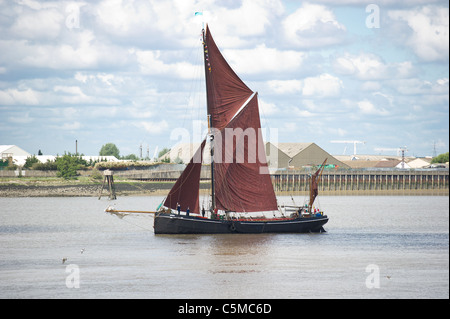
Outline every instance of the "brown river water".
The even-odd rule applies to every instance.
[[[104,209],[112,203],[117,209],[140,210],[154,210],[164,198],[159,196],[122,197],[115,201],[99,200],[95,197],[51,198],[0,198],[0,298],[7,298],[270,298],[449,298],[449,198],[445,196],[321,196],[319,203],[330,219],[323,234],[167,235],[153,235],[153,215],[131,215],[121,218],[105,213]],[[290,197],[280,197],[280,201],[290,202]],[[294,197],[300,203],[304,198]]]

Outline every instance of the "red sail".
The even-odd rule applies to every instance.
[[[215,144],[214,148],[215,188],[216,205],[218,209],[240,212],[252,212],[277,210],[276,198],[268,170],[264,146],[262,138],[257,96],[257,93],[241,111],[218,135],[217,131],[214,139]]]
[[[207,25],[204,37],[205,70],[207,89],[207,96],[208,114],[211,114],[212,127],[220,130],[225,127],[241,107],[253,93],[231,68],[222,55],[214,41]]]
[[[199,148],[169,193],[164,203],[164,206],[169,207],[173,209],[177,209],[177,204],[179,203],[182,211],[186,211],[188,207],[192,213],[200,214],[199,205],[199,186],[202,163],[202,155],[206,140],[204,140]]]
[[[318,178],[321,174],[324,168],[327,158],[326,158],[315,174],[311,176],[310,195],[310,200],[309,205],[311,210],[315,199],[318,195]]]

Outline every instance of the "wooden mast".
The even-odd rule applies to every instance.
[[[211,158],[210,163],[211,175],[210,173],[211,179],[211,211],[214,211],[216,207],[215,198],[215,194],[214,171],[214,142],[213,144],[214,136],[212,130],[212,119],[211,114],[207,114],[208,128],[208,134],[210,137],[210,156]],[[207,87],[207,83],[206,79],[208,70],[208,51],[206,45],[206,32],[204,28],[202,29],[203,43],[204,58],[205,70],[205,83]],[[206,86],[206,92],[208,89]],[[207,105],[207,109],[209,109],[208,107]],[[208,104],[208,98],[207,101]]]

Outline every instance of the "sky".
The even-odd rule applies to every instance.
[[[18,146],[32,154],[57,155],[75,151],[76,140],[79,153],[96,156],[104,143],[115,143],[122,155],[134,154],[152,157],[163,148],[182,142],[196,142],[206,128],[206,101],[201,36],[202,24],[207,22],[218,46],[233,69],[250,88],[258,93],[262,125],[265,129],[265,139],[274,142],[314,142],[332,155],[353,154],[353,143],[331,143],[331,141],[362,141],[357,146],[357,154],[396,155],[398,147],[406,147],[408,156],[431,156],[449,151],[449,3],[441,0],[345,0],[341,1],[247,0],[200,0],[68,1],[0,0],[0,144]]]

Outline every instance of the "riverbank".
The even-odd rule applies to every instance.
[[[108,195],[106,184],[102,192],[102,180],[97,180],[86,177],[80,177],[76,180],[66,180],[59,178],[54,177],[50,178],[26,178],[0,179],[0,197],[97,197],[102,193],[103,196]],[[122,179],[116,179],[115,184],[116,196],[147,196],[158,195],[165,196],[173,186],[175,182],[153,181],[137,181]],[[320,190],[320,195],[331,196],[426,196],[449,196],[449,189],[421,189],[399,190],[395,189],[393,190]],[[281,196],[297,195],[306,196],[307,191],[276,191],[276,195]],[[201,182],[201,193],[207,194],[210,188],[209,183]]]
[[[100,194],[105,195],[109,194],[106,186],[102,189],[102,181],[85,178],[80,178],[76,180],[66,180],[58,178],[44,178],[40,179],[32,178],[21,178],[10,180],[0,180],[0,197],[98,197]],[[174,184],[170,182],[144,182],[128,181],[124,180],[115,182],[116,196],[147,195],[165,195]]]

